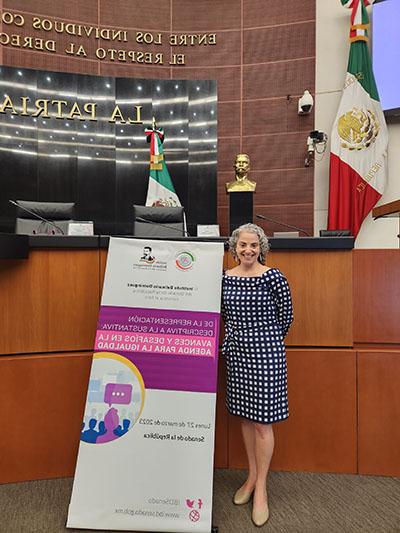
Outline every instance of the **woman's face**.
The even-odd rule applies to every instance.
[[[236,250],[237,256],[241,264],[247,266],[251,266],[255,264],[258,260],[260,253],[260,245],[258,236],[254,233],[246,232],[241,232],[237,241]]]

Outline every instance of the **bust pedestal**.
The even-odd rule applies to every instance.
[[[253,191],[245,191],[243,192],[229,192],[229,220],[230,234],[236,228],[241,225],[247,223],[253,223]]]

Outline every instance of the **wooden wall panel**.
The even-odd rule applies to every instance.
[[[315,58],[293,60],[291,61],[282,61],[271,63],[263,63],[252,65],[245,65],[243,69],[243,99],[254,99],[280,97],[290,95],[303,94],[306,87],[312,93],[315,87]]]
[[[231,269],[235,266],[237,265],[237,264],[230,253],[228,251],[225,255],[224,262],[224,269],[227,270]]]
[[[357,473],[357,424],[356,401],[356,355],[350,350],[311,350],[289,349],[287,354],[288,370],[289,403],[290,415],[288,420],[274,426],[276,442],[271,469],[276,470]],[[235,417],[229,417],[229,466],[233,468],[245,468],[246,458],[240,431],[240,420]]]
[[[280,169],[253,171],[251,176],[257,183],[257,188],[253,199],[254,203],[254,222],[262,226],[269,231],[286,231],[284,227],[256,219],[255,214],[261,213],[258,208],[262,205],[266,215],[284,223],[299,224],[302,229],[308,229],[313,232],[312,222],[313,218],[308,212],[313,205],[313,168],[297,169]],[[233,171],[218,171],[218,206],[229,206],[229,196],[226,192],[226,183],[235,179]],[[291,206],[295,208],[293,214],[285,213],[285,209]],[[281,219],[282,215],[287,217]]]
[[[223,103],[220,102],[218,105],[218,137],[229,137],[233,136],[237,134],[237,126],[240,121],[240,114],[241,110],[239,102]]]
[[[3,8],[15,13],[29,13],[37,15],[43,18],[49,18],[56,17],[62,20],[72,21],[77,20],[86,24],[91,23],[96,24],[98,21],[98,0],[86,0],[83,2],[80,0],[50,0],[3,0]]]
[[[266,100],[251,100],[243,102],[243,134],[246,136],[257,135],[261,135],[278,132],[282,132],[282,130],[286,130],[287,114],[288,102],[285,97]],[[252,179],[255,179],[254,174]]]
[[[356,392],[356,354],[350,350],[288,350],[289,397],[291,417],[287,424],[276,425],[276,450],[272,467],[279,470],[293,470],[352,473],[357,473],[357,415]]]
[[[292,0],[268,0],[267,6],[264,0],[243,0],[244,23],[244,27],[258,27],[263,26],[285,24],[298,21],[315,19],[315,0],[299,0],[295,2]]]
[[[170,2],[163,0],[154,0],[154,2],[142,2],[142,0],[129,0],[129,3],[124,0],[98,0],[100,20],[101,25],[108,27],[114,27],[133,28],[146,31],[162,30],[167,31],[170,29],[171,6]]]
[[[298,116],[298,99],[301,95],[296,96],[292,95],[288,100],[287,96],[281,98],[249,100],[243,102],[243,136],[259,135],[263,135],[271,133],[280,133],[284,131],[291,132],[297,131],[298,132],[303,131],[308,133],[313,127],[314,121],[313,113],[302,116]]]
[[[269,26],[262,28],[254,28],[251,30],[245,30],[243,35],[244,41],[243,45],[244,49],[243,63],[247,64],[262,63],[280,61],[286,61],[292,59],[311,57],[315,57],[315,20],[307,22],[274,26]]]
[[[288,63],[282,62],[257,64],[255,65],[246,65],[242,68],[244,73],[243,80],[243,100],[255,100],[282,97],[283,93],[292,94],[287,91],[288,83]]]
[[[294,320],[286,341],[286,346],[318,346],[325,347],[352,346],[352,251],[294,251],[276,250],[269,253],[267,257],[267,266],[279,268],[287,278],[291,289],[294,309]],[[232,268],[236,263],[228,251],[225,256],[225,269]]]
[[[282,226],[279,222],[300,228],[310,235],[313,231],[313,207],[312,203],[305,204],[295,203],[289,203],[281,205],[273,205],[269,202],[268,205],[257,203],[254,206],[254,214],[260,214],[263,216],[269,217],[278,222],[272,222],[265,220],[259,220],[255,217],[255,222],[262,226],[265,232],[268,236],[272,236],[274,232],[288,231],[288,228]]]
[[[99,306],[99,250],[53,250],[31,250],[29,259],[25,261],[4,260],[0,262],[0,293],[2,297],[2,305],[0,311],[0,354],[47,352],[70,350],[90,350],[93,346]]]
[[[172,0],[172,28],[174,31],[195,32],[204,31],[204,27],[210,32],[216,30],[238,28],[241,26],[241,0],[218,0],[218,3],[213,0],[202,0],[201,2],[184,0]]]
[[[356,472],[357,420],[358,414],[359,472],[365,474],[400,475],[399,432],[396,422],[399,418],[400,400],[398,389],[400,374],[400,349],[363,350],[358,353],[358,373],[356,377],[356,349],[323,349],[322,346],[352,346],[352,254],[358,255],[359,269],[355,271],[356,297],[361,297],[363,282],[360,273],[367,258],[368,268],[381,273],[389,288],[397,275],[399,251],[275,251],[270,254],[267,264],[280,268],[287,276],[291,285],[295,304],[295,322],[287,343],[293,347],[303,343],[309,347],[288,349],[290,419],[276,426],[276,447],[273,469],[348,472]],[[0,318],[1,353],[39,352],[29,356],[3,356],[0,360],[0,388],[4,398],[0,413],[9,422],[0,442],[0,482],[72,475],[92,352],[74,353],[83,338],[92,346],[107,250],[32,250],[29,261],[0,261],[0,292],[3,302]],[[218,381],[215,465],[219,467],[244,467],[246,462],[237,417],[228,417],[225,408],[225,368],[221,358]],[[61,345],[71,353],[40,353],[39,346],[50,347],[55,344]],[[224,259],[224,268],[232,268],[234,261],[227,253]],[[355,303],[356,313],[364,312],[359,301]]]
[[[400,343],[400,255],[399,250],[357,250],[353,251],[354,265],[354,340],[357,343]]]
[[[253,200],[257,204],[262,204],[275,207],[291,204],[295,205],[308,204],[313,205],[313,192],[314,188],[313,177],[313,169],[307,168],[300,168],[296,169],[281,169],[254,171],[252,177],[257,183],[256,193]],[[267,216],[273,217],[272,213],[266,213]],[[282,227],[277,231],[283,231],[286,229]]]
[[[3,49],[3,64],[7,66],[36,69],[37,70],[64,72],[69,72],[79,74],[87,74],[94,75],[98,74],[98,61],[87,59],[85,60],[60,54],[47,56],[42,52],[35,52],[31,51],[27,52],[21,49],[16,49],[5,47]]]
[[[400,476],[400,386],[400,351],[382,351],[376,352],[358,352],[358,385],[359,395],[358,399],[359,417],[359,473],[363,474]]]
[[[170,71],[169,67],[155,67],[136,64],[120,63],[102,62],[99,67],[99,74],[103,76],[126,77],[143,78],[168,79]]]
[[[304,160],[306,153],[304,138],[297,133],[280,133],[258,136],[256,142],[253,136],[243,138],[243,148],[244,152],[249,154],[251,161],[251,166],[253,170],[268,170],[275,169],[304,168]],[[264,150],[267,145],[269,150]]]
[[[220,206],[219,204],[218,209],[218,220],[220,227],[220,234],[224,236],[229,235],[229,208],[226,206]]]
[[[100,277],[99,281],[100,291],[100,297],[101,297],[104,280],[106,265],[108,251],[107,249],[103,249],[101,250],[100,251]]]
[[[4,483],[70,476],[74,474],[77,453],[92,357],[92,352],[69,354],[42,354],[27,356],[0,357],[0,389],[3,397],[0,406],[0,418],[4,421],[0,443],[0,483]]]
[[[214,462],[214,468],[228,468],[228,415],[225,404],[226,378],[225,362],[221,355],[219,359],[218,378],[217,403],[216,404],[216,420],[215,439]]]
[[[287,345],[298,346],[353,346],[352,325],[352,251],[272,251],[267,259],[268,265],[280,268],[287,278],[291,287],[294,307],[294,321],[287,340]]]

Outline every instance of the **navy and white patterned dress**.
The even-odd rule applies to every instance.
[[[286,279],[277,268],[271,268],[258,277],[223,276],[222,297],[222,314],[225,324],[225,335],[222,350],[227,362],[227,408],[230,413],[261,423],[269,424],[281,421],[288,417],[287,372],[284,340],[293,319],[290,290]]]

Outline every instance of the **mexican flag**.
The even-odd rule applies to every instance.
[[[156,127],[155,121],[153,118],[153,125],[152,129],[146,129],[145,131],[147,138],[150,143],[150,171],[148,189],[146,201],[146,206],[182,206],[176,193],[165,162],[162,143],[164,139],[164,134],[163,130]]]
[[[355,238],[364,219],[381,197],[386,185],[387,175],[387,156],[388,134],[373,73],[368,46],[368,35],[369,19],[366,7],[374,2],[374,0],[341,0],[343,6],[351,9],[350,52],[347,72],[342,96],[331,135],[330,174],[328,229],[350,229]]]

